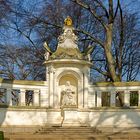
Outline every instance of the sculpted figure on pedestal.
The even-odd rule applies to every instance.
[[[62,102],[61,106],[63,106],[61,107],[68,106],[76,105],[76,96],[75,98],[76,94],[75,91],[75,87],[70,84],[70,81],[66,81],[66,86],[65,84],[64,88],[62,88],[61,94],[62,98],[60,99],[62,99],[61,104]]]

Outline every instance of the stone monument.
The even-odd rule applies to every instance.
[[[46,60],[44,63],[46,66],[47,71],[46,76],[47,81],[48,79],[49,85],[49,103],[50,107],[55,108],[61,108],[62,106],[66,108],[74,107],[79,108],[86,108],[87,104],[86,100],[82,100],[87,97],[88,92],[86,86],[88,86],[90,68],[92,64],[90,60],[89,56],[92,50],[90,46],[85,52],[81,52],[78,47],[78,38],[75,33],[75,30],[72,24],[72,20],[69,16],[64,20],[63,32],[58,38],[58,43],[56,51],[53,52],[49,47],[45,41],[44,46],[46,48],[45,59]]]
[[[46,78],[49,83],[48,89],[49,93],[49,106],[52,108],[59,109],[63,109],[64,113],[61,113],[64,120],[64,122],[68,122],[64,119],[70,117],[69,113],[73,115],[77,114],[77,109],[88,108],[88,91],[90,67],[93,65],[90,61],[90,54],[93,50],[93,47],[89,47],[83,52],[80,51],[78,47],[78,38],[75,33],[75,30],[72,23],[72,19],[68,16],[64,21],[63,32],[58,38],[58,44],[55,51],[53,53],[45,41],[44,46],[46,49],[45,57],[46,61],[44,63],[46,66],[47,71],[46,76]],[[77,122],[77,117],[72,120],[72,121]],[[72,122],[68,118],[69,122],[70,123]],[[68,111],[71,110],[70,112]]]
[[[63,126],[71,126],[75,125],[82,126],[104,127],[113,128],[112,130],[118,128],[131,128],[140,127],[140,82],[113,82],[93,83],[95,84],[89,82],[90,74],[90,69],[92,65],[90,61],[90,55],[95,47],[89,46],[82,53],[79,49],[78,44],[78,38],[76,34],[70,17],[67,17],[64,22],[63,30],[62,34],[58,38],[58,43],[55,51],[52,51],[46,41],[44,44],[44,47],[46,51],[44,56],[45,60],[44,64],[46,68],[46,81],[13,80],[1,79],[0,77],[0,120],[0,124],[3,128],[0,129],[5,131],[6,129],[11,133],[11,129],[19,132],[24,130],[28,131],[30,126],[31,129],[37,126],[51,125],[56,126],[56,125]],[[122,106],[118,108],[117,101],[117,94],[121,94],[123,98],[123,102]],[[31,92],[32,98],[31,103],[27,105],[26,95]],[[137,96],[137,100],[134,105],[133,98]],[[12,100],[15,99],[14,95],[18,95],[17,97],[17,101]],[[106,98],[107,103],[103,102]],[[27,127],[28,129],[22,129]]]

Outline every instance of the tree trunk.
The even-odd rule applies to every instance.
[[[115,62],[111,51],[112,41],[112,36],[113,24],[112,23],[110,24],[106,27],[106,38],[104,46],[105,53],[108,64],[109,74],[110,72],[111,78],[113,81],[114,82],[120,81],[120,79],[116,73],[115,68]]]

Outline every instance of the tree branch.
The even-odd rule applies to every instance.
[[[26,35],[23,31],[21,31],[16,23],[14,23],[16,27],[16,28],[10,26],[10,28],[17,31],[30,41],[33,46],[39,53],[42,58],[43,56],[41,52],[40,54],[40,52],[30,37],[31,36]]]
[[[123,53],[124,39],[124,26],[123,15],[121,6],[119,0],[118,1],[118,5],[120,12],[120,25],[121,23],[120,30],[120,37],[119,48],[120,54],[119,65],[118,70],[119,68],[119,74],[123,73],[122,72],[122,61]]]
[[[62,26],[57,24],[51,23],[45,20],[40,19],[36,19],[39,21],[37,22],[44,23],[47,25],[50,25],[57,28],[64,28]]]
[[[103,42],[100,40],[96,38],[89,33],[85,31],[80,29],[77,29],[75,30],[89,36],[93,42],[97,43],[98,44],[103,48],[104,48]]]
[[[102,26],[106,29],[106,26],[104,22],[97,14],[90,6],[86,4],[81,2],[78,0],[70,0],[82,7],[90,12],[95,18],[96,19],[100,22]]]
[[[108,0],[109,2],[109,24],[113,23],[114,21],[113,16],[114,18],[113,13],[114,15],[113,10],[113,0]]]
[[[97,66],[92,66],[92,70],[93,69],[97,71],[103,75],[109,77],[110,77],[110,74],[107,72],[102,71],[101,69],[96,67]]]
[[[94,0],[95,2],[99,4],[100,8],[101,6],[102,8],[105,12],[107,18],[109,18],[109,16],[108,12],[106,8],[100,0]]]
[[[118,0],[116,9],[114,15],[113,19],[115,19],[116,18],[119,7],[119,0]]]

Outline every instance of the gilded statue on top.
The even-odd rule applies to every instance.
[[[68,17],[64,20],[64,24],[67,26],[72,26],[72,21],[71,17],[67,16]]]

